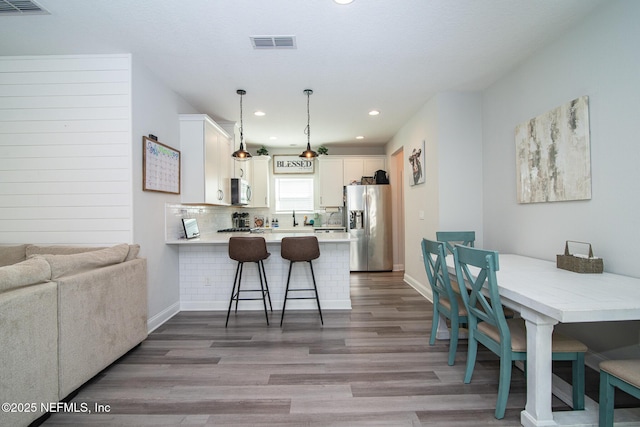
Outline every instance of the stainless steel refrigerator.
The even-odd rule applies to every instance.
[[[391,189],[389,185],[350,185],[345,187],[345,210],[347,229],[352,238],[350,253],[350,271],[389,271],[393,268],[391,206]]]

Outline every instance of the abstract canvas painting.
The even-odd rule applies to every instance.
[[[588,97],[583,96],[517,126],[515,130],[517,187],[517,203],[532,203],[591,199],[590,143]]]
[[[420,145],[412,150],[408,158],[411,174],[410,185],[412,186],[426,182],[425,181],[424,165],[425,163],[425,141],[422,141]]]

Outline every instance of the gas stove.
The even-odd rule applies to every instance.
[[[231,228],[230,228],[218,230],[218,232],[248,232],[251,230],[250,227],[233,227]]]

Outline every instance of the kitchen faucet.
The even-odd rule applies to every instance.
[[[295,210],[293,210],[293,227],[297,226],[299,224],[296,222],[295,211]]]

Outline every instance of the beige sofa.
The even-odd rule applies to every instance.
[[[0,425],[25,426],[44,414],[41,404],[60,401],[147,337],[147,272],[146,259],[138,258],[139,246],[122,244],[107,248],[60,246],[40,246],[32,245],[0,246],[0,397],[0,401],[15,405],[0,413]]]

